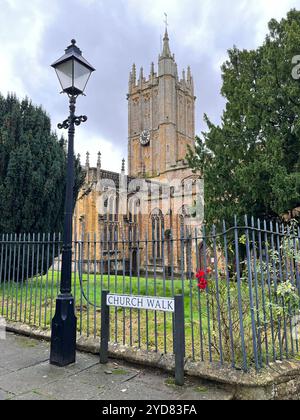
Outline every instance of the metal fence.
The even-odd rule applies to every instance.
[[[219,362],[245,371],[254,366],[258,370],[274,361],[292,358],[299,356],[300,262],[300,229],[296,224],[284,225],[246,219],[242,225],[235,224],[230,228],[224,223],[221,229],[203,227],[199,229],[189,229],[182,226],[179,238],[173,237],[172,229],[165,230],[163,222],[159,233],[154,226],[151,232],[140,234],[138,230],[122,232],[115,223],[108,227],[108,232],[97,235],[75,238],[73,250],[73,292],[75,297],[78,322],[78,334],[99,338],[101,322],[101,292],[106,289],[113,293],[167,297],[183,294],[185,304],[185,338],[186,356],[198,361]],[[59,292],[62,242],[60,235],[0,235],[0,314],[8,320],[20,322],[49,330],[55,309],[55,300]],[[173,353],[173,314],[118,308],[111,311],[110,341],[146,350],[167,353]]]

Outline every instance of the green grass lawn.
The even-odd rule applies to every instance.
[[[73,274],[72,285],[75,298],[78,321],[78,333],[88,336],[98,336],[101,322],[101,290],[108,290],[112,293],[168,297],[184,294],[186,329],[186,339],[192,348],[192,339],[195,347],[199,347],[196,343],[197,339],[191,335],[197,335],[194,331],[199,324],[199,305],[201,305],[201,316],[205,318],[206,296],[198,292],[195,281],[167,280],[148,278],[126,277],[113,275],[109,276],[83,274],[83,291],[91,304],[87,303],[81,292],[79,277]],[[10,282],[0,285],[0,314],[9,320],[24,322],[35,327],[49,329],[55,312],[55,300],[59,291],[60,273],[53,271],[42,277],[38,276],[20,284]],[[173,346],[172,329],[173,323],[172,314],[169,314],[130,310],[119,308],[111,308],[111,340],[118,342],[164,351],[169,351]],[[204,322],[202,326],[204,330],[208,329]]]
[[[197,306],[199,294],[196,285],[196,281],[169,280],[165,280],[149,278],[149,279],[133,277],[89,275],[83,274],[82,284],[84,292],[90,303],[100,307],[101,305],[101,294],[102,290],[108,290],[112,293],[123,294],[169,297],[184,294],[185,302],[185,315],[188,320],[194,312],[195,317],[198,312]],[[15,283],[9,282],[5,284],[0,284],[0,314],[1,312],[1,303],[4,308],[1,315],[10,314],[3,311],[9,302],[10,313],[16,313],[16,303],[18,306],[18,313],[22,309],[23,316],[25,310],[36,309],[41,305],[45,308],[52,304],[59,292],[60,277],[60,273],[55,272],[43,277],[39,276],[23,283]],[[75,299],[77,308],[82,306],[86,307],[87,303],[82,295],[79,278],[73,274],[72,281],[72,289]]]
[[[227,296],[223,301],[223,313],[221,321],[222,326],[219,330],[216,314],[217,304],[216,299],[198,290],[196,280],[167,280],[146,278],[84,274],[82,279],[84,292],[90,303],[89,305],[81,293],[79,278],[73,274],[72,284],[78,322],[78,333],[84,336],[99,338],[101,321],[101,290],[108,290],[112,293],[168,297],[184,294],[185,319],[186,356],[200,360],[219,360],[219,335],[221,331],[223,349],[226,359],[230,360],[231,354],[229,343],[229,337],[224,326],[228,320]],[[55,311],[55,301],[59,291],[60,273],[50,270],[46,276],[37,276],[22,283],[7,282],[0,285],[0,315],[4,316],[7,320],[25,323],[31,326],[49,330]],[[169,353],[173,352],[173,314],[149,311],[111,308],[111,342],[124,344],[145,349]],[[240,327],[237,308],[237,295],[234,291],[231,311],[234,321],[234,345],[236,352],[236,360],[240,363],[241,347]],[[243,321],[245,330],[246,344],[250,364],[253,359],[253,343],[251,329],[251,310],[246,308]],[[242,299],[244,303],[249,303],[249,291],[246,282],[242,287]],[[207,304],[209,300],[210,317],[208,317]],[[232,283],[231,288],[236,289],[236,284]],[[268,339],[270,344],[271,339],[268,331]]]

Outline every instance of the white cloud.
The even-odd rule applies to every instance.
[[[255,48],[263,42],[268,30],[268,22],[273,17],[279,19],[285,16],[290,9],[299,6],[299,0],[220,0],[173,0],[129,0],[128,4],[132,12],[138,15],[143,22],[156,28],[162,33],[164,26],[164,12],[168,12],[171,42],[182,50],[186,49],[186,58],[188,62],[188,56],[194,54],[201,60],[201,57],[210,57],[213,61],[213,69],[216,74],[220,72],[220,67],[227,58],[227,50],[235,44],[241,48]],[[184,65],[190,64],[185,61]]]
[[[219,93],[221,85],[220,66],[227,58],[227,50],[235,44],[240,48],[254,48],[262,43],[267,32],[267,23],[273,17],[280,19],[293,7],[299,7],[299,0],[119,0],[54,0],[50,1],[40,0],[0,0],[1,5],[0,24],[0,91],[4,94],[12,90],[20,97],[27,95],[37,104],[42,103],[52,117],[53,126],[67,116],[67,98],[58,96],[58,84],[49,65],[52,59],[56,59],[73,36],[77,37],[88,58],[98,69],[89,86],[87,98],[80,98],[78,112],[84,112],[90,117],[88,125],[79,128],[76,133],[76,151],[84,156],[87,149],[91,154],[91,163],[95,165],[99,149],[103,155],[103,167],[119,171],[122,159],[127,146],[126,114],[127,109],[125,100],[127,78],[132,61],[146,61],[148,66],[151,60],[155,61],[159,50],[159,37],[164,31],[164,12],[168,13],[171,46],[176,55],[179,67],[192,65],[197,91],[197,133],[203,129],[202,116],[205,111],[217,123],[224,105]]]
[[[102,156],[102,168],[112,170],[110,171],[120,172],[123,158],[127,158],[127,156],[122,155],[121,149],[116,145],[98,136],[93,133],[89,133],[86,129],[86,126],[81,128],[77,129],[75,141],[75,148],[76,154],[81,154],[81,161],[84,165],[86,158],[86,152],[88,151],[90,154],[90,162],[91,166],[96,166],[98,152],[100,151]]]
[[[53,22],[59,10],[59,1],[47,2],[47,8],[44,0],[32,0],[28,2],[21,0],[0,0],[5,3],[1,5],[0,26],[2,30],[0,34],[1,47],[0,52],[0,92],[5,95],[9,92],[16,92],[19,98],[29,96],[38,104],[49,82],[49,73],[52,77],[50,81],[53,86],[57,86],[57,91],[53,90],[53,96],[45,99],[44,105],[51,114],[54,129],[57,122],[63,119],[65,115],[58,115],[56,104],[60,107],[65,105],[66,114],[68,109],[67,98],[58,96],[58,82],[56,83],[56,77],[49,67],[45,68],[41,63],[41,52],[48,47],[43,44],[43,36]],[[96,164],[98,150],[102,152],[103,167],[118,171],[121,167],[122,154],[121,149],[84,127],[79,127],[76,132],[75,145],[76,153],[80,153],[84,163],[86,151],[89,151],[91,155],[90,160],[92,165]],[[64,132],[65,138],[68,133]],[[37,96],[40,92],[41,97]]]
[[[234,0],[184,0],[128,0],[128,4],[132,11],[132,13],[136,13],[144,22],[158,28],[162,31],[164,26],[164,12],[168,13],[169,19],[170,31],[176,38],[178,44],[182,46],[185,45],[199,52],[201,51],[210,52],[217,57],[215,49],[219,39],[226,39],[234,34],[235,38],[234,43],[238,45],[241,37],[243,38],[243,28],[245,31],[249,27],[253,27],[254,37],[248,40],[249,48],[254,47],[263,41],[268,30],[267,25],[271,18],[281,19],[292,7],[299,8],[300,4],[299,0],[242,0],[238,1]],[[241,33],[236,33],[237,27]],[[227,49],[233,45],[228,44]],[[245,23],[245,27],[241,26]]]
[[[47,9],[45,11],[45,2],[41,0],[32,0],[28,3],[21,0],[1,0],[5,3],[1,5],[0,26],[2,29],[0,37],[1,48],[0,51],[0,89],[3,94],[10,92],[16,92],[18,96],[28,96],[27,85],[34,84],[36,88],[43,86],[44,80],[44,70],[39,63],[39,59],[42,49],[43,34],[46,30],[48,25],[55,17],[57,9],[55,2],[51,2],[51,5],[47,5]],[[19,66],[22,62],[22,67]]]
[[[280,20],[286,16],[287,12],[293,8],[299,8],[300,4],[299,0],[265,0],[258,2],[254,0],[250,0],[257,6],[257,12],[258,18],[255,26],[256,28],[256,38],[255,40],[258,45],[264,41],[266,33],[268,32],[268,22],[273,18]]]

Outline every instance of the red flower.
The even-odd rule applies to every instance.
[[[203,280],[199,282],[198,287],[200,290],[206,290],[207,286],[208,286],[208,282],[204,279]]]
[[[206,271],[200,270],[197,272],[196,277],[198,280],[198,288],[201,290],[206,290],[208,286],[208,282],[206,278],[206,276],[212,273],[212,271],[209,267]]]
[[[198,273],[196,274],[196,278],[199,279],[204,278],[206,273],[202,270],[198,271]]]

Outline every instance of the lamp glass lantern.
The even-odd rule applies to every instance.
[[[63,92],[71,96],[76,96],[84,94],[85,89],[91,75],[95,70],[84,58],[80,49],[76,45],[76,41],[72,39],[72,43],[65,51],[65,55],[51,65],[55,70],[61,86]]]

